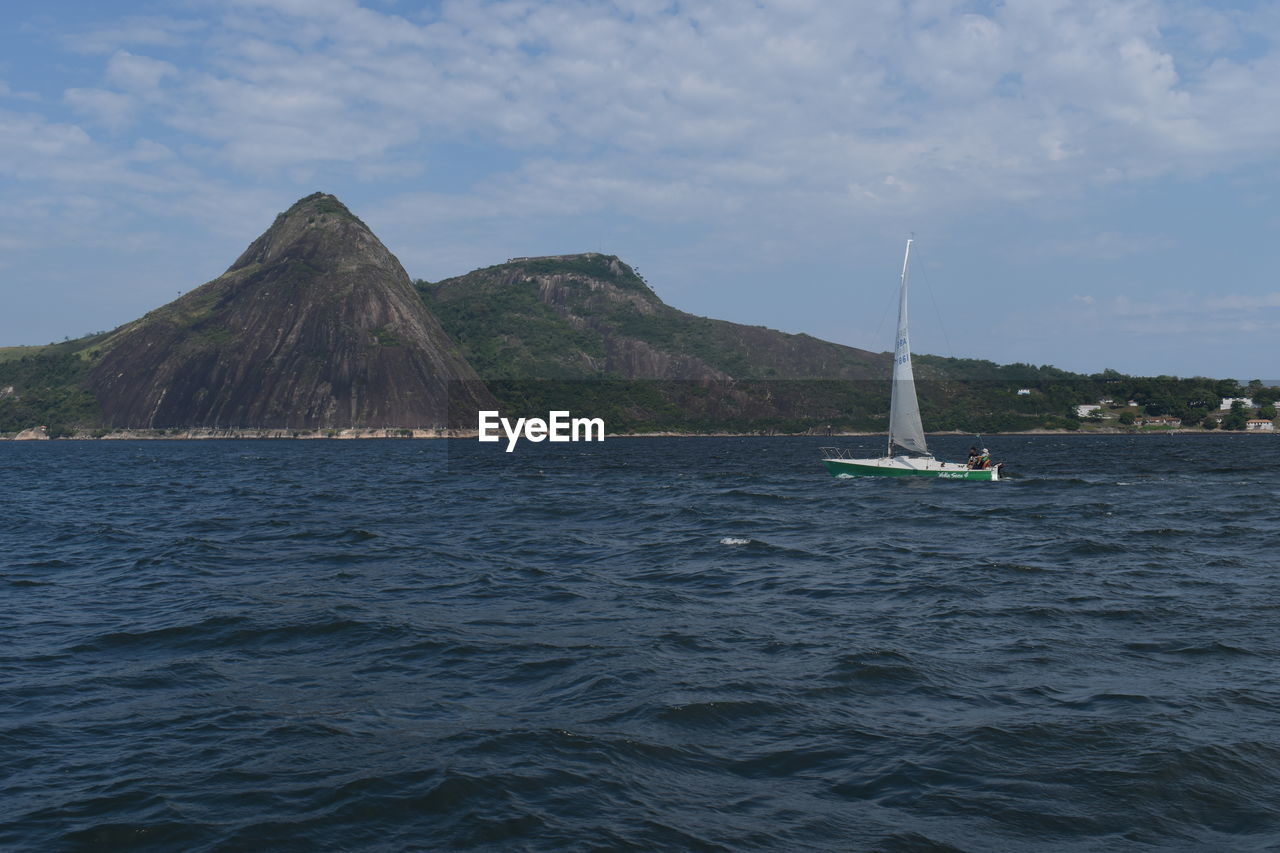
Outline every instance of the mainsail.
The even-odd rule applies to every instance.
[[[912,240],[908,239],[901,280],[899,314],[892,385],[889,431],[890,456],[894,443],[905,449],[924,454],[928,453],[914,382],[908,334],[908,299],[907,295],[908,267]]]

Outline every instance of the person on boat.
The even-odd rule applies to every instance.
[[[986,469],[990,467],[991,461],[989,450],[987,448],[983,448],[981,454],[977,459],[974,467],[978,469]]]
[[[967,461],[967,467],[974,468],[979,457],[979,452],[976,446],[971,446],[969,449]]]

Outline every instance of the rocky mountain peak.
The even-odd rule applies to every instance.
[[[283,428],[443,426],[451,422],[449,403],[463,411],[489,399],[477,376],[418,296],[398,260],[357,217],[332,195],[317,193],[302,199],[278,216],[223,275],[117,331],[104,343],[102,360],[92,371],[89,384],[101,402],[105,421],[112,426],[155,427],[216,425]]]
[[[233,271],[254,265],[269,264],[287,256],[315,263],[324,260],[331,265],[339,262],[343,255],[364,253],[366,261],[376,261],[387,267],[399,265],[368,227],[333,195],[317,192],[302,199],[277,216],[271,227],[254,241],[228,270]]]

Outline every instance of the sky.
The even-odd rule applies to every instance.
[[[117,0],[102,2],[5,0],[0,36],[0,345],[45,343],[118,326],[217,276],[293,201],[316,190],[334,193],[371,227],[414,278],[437,280],[519,256],[594,251],[616,254],[639,270],[665,302],[690,312],[886,351],[895,331],[890,311],[906,238],[914,233],[912,340],[915,351],[1095,371],[1270,379],[1280,375],[1280,3],[1147,0],[964,2],[957,0],[690,0],[362,0]]]

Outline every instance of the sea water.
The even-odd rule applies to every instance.
[[[998,484],[831,478],[820,465],[820,444],[876,453],[883,439],[727,438],[610,439],[602,444],[523,445],[513,454],[471,441],[0,442],[0,846],[17,849],[296,850],[492,849],[1263,850],[1280,844],[1280,439],[1264,435],[990,437],[987,444],[1013,477]],[[941,455],[962,459],[971,438],[934,438]]]

